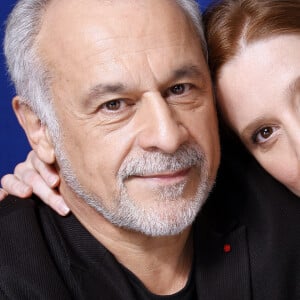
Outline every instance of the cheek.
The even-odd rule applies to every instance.
[[[288,152],[284,151],[280,151],[273,154],[270,153],[266,156],[254,155],[263,168],[271,175],[277,180],[287,187],[289,189],[294,192],[297,190],[300,192],[300,170],[299,163],[298,159]]]
[[[116,175],[118,171],[124,155],[124,148],[122,142],[122,137],[110,136],[104,136],[101,133],[99,128],[90,128],[88,129],[83,126],[78,127],[74,126],[64,133],[63,145],[66,155],[70,162],[73,170],[82,186],[87,190],[96,194],[100,195],[105,198],[110,197],[116,189]]]
[[[209,173],[210,177],[214,180],[219,166],[220,158],[220,149],[218,128],[218,124],[217,120],[216,113],[213,106],[211,107],[207,107],[204,109],[194,113],[189,113],[187,126],[190,133],[195,142],[200,145],[204,152],[206,156],[209,168]]]

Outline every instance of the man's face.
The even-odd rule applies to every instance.
[[[199,38],[186,18],[173,1],[162,1],[150,0],[142,1],[54,0],[50,5],[43,20],[43,24],[38,40],[39,52],[51,72],[54,107],[61,127],[61,153],[57,156],[63,175],[71,188],[100,211],[113,223],[152,235],[174,234],[181,231],[192,222],[214,181],[219,162],[219,145],[216,117],[209,74],[201,49]]]

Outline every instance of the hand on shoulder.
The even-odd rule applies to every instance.
[[[4,199],[9,194],[23,198],[29,197],[34,193],[43,201],[61,215],[65,215],[69,213],[69,209],[65,203],[61,195],[58,193],[57,188],[60,182],[60,179],[54,167],[46,164],[39,159],[34,151],[30,151],[25,161],[20,163],[15,167],[14,174],[8,174],[2,177],[1,181],[2,189],[0,189],[0,201]]]

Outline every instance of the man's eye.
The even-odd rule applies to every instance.
[[[185,93],[191,89],[191,85],[186,83],[184,84],[177,84],[171,87],[169,90],[168,94],[171,95],[181,95]]]
[[[100,109],[105,109],[111,111],[116,111],[120,109],[122,104],[122,100],[116,99],[118,100],[112,100],[105,103],[101,105]]]
[[[276,130],[276,128],[272,126],[268,126],[260,129],[256,132],[254,134],[252,137],[253,143],[258,144],[260,144],[266,142],[273,134]]]

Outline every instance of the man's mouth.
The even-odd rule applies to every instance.
[[[136,175],[131,176],[127,179],[135,179],[139,180],[152,182],[157,184],[166,185],[179,183],[186,180],[191,170],[191,167],[186,169],[175,171],[168,171],[150,174]]]

